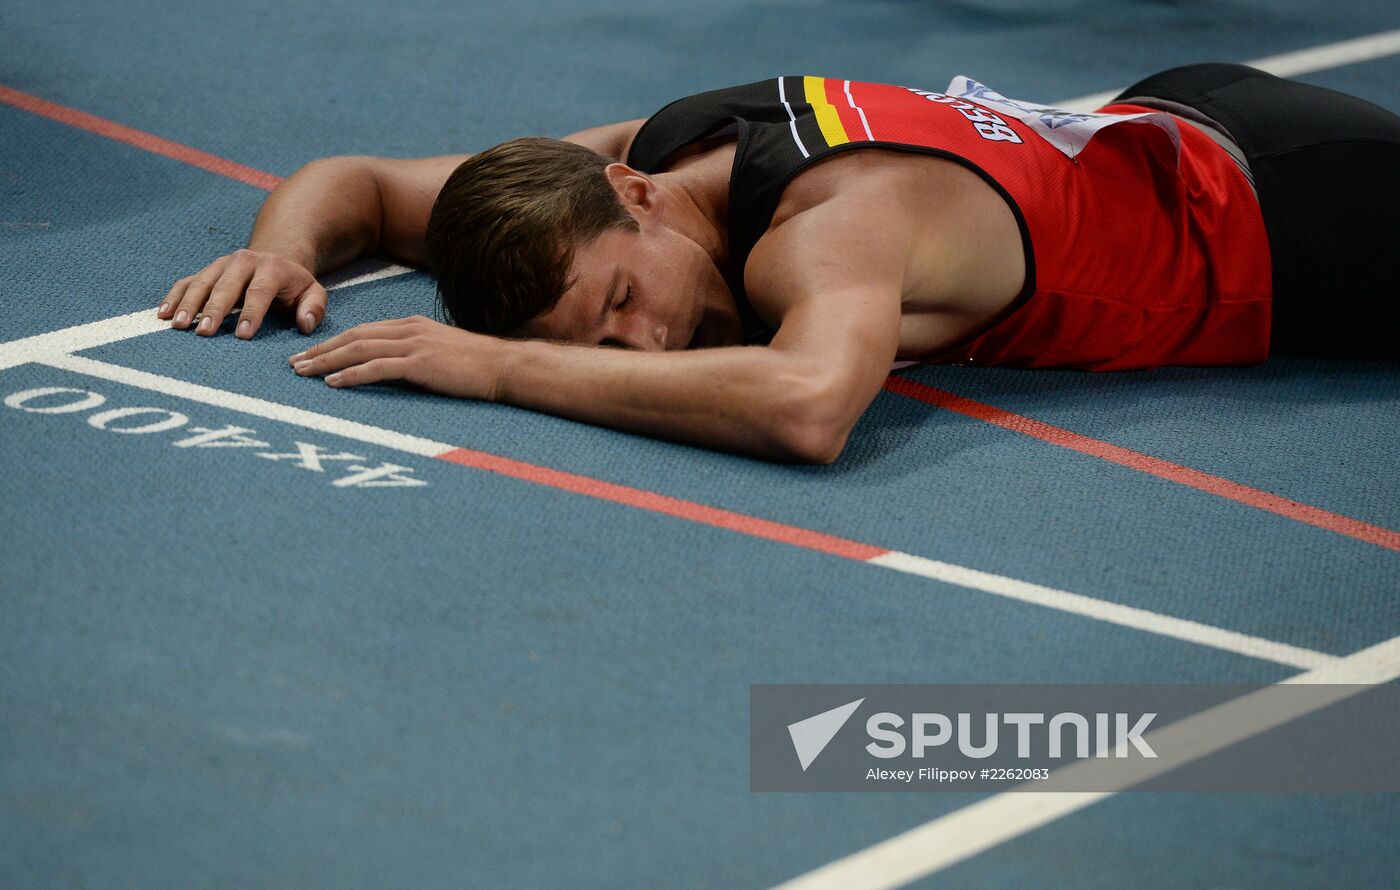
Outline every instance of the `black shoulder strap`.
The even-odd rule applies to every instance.
[[[627,160],[630,166],[647,173],[656,172],[677,149],[715,133],[731,123],[739,124],[742,132],[744,124],[775,120],[775,112],[786,114],[777,98],[775,80],[768,80],[745,85],[714,90],[679,99],[667,105],[648,119],[634,137]]]
[[[792,117],[780,94],[778,78],[702,93],[672,102],[646,121],[634,138],[626,163],[645,173],[657,172],[678,149],[732,126],[737,128],[738,143],[730,187],[728,231],[731,262],[728,278],[743,322],[746,342],[767,342],[774,332],[754,313],[743,288],[743,269],[751,250],[767,229],[784,187],[800,168],[812,160],[799,149],[790,132]]]

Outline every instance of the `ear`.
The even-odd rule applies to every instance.
[[[650,216],[660,212],[660,191],[651,177],[620,162],[614,162],[605,168],[604,173],[623,206],[639,218]]]

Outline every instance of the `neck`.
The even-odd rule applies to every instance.
[[[716,268],[718,281],[723,282],[729,279],[728,206],[732,153],[714,152],[709,156],[686,163],[682,167],[655,175],[654,179],[671,197],[670,205],[674,210],[667,222],[677,232],[695,243],[704,251]],[[743,330],[736,301],[727,285],[707,291],[702,299],[701,316],[695,339],[705,346],[737,345],[743,342]]]
[[[728,198],[728,175],[720,179],[695,174],[703,172],[691,168],[681,171],[667,172],[656,175],[654,180],[669,194],[674,212],[668,222],[671,227],[700,246],[722,274],[727,272],[729,258],[727,224]]]

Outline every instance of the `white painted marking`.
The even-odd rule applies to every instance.
[[[293,443],[297,450],[290,453],[275,453],[269,452],[257,453],[258,457],[275,461],[292,460],[294,466],[314,472],[326,472],[322,461],[364,461],[368,458],[346,452],[332,452],[314,444],[297,441]]]
[[[1295,77],[1300,75],[1389,56],[1400,52],[1400,29],[1263,58],[1243,63],[1282,77]],[[1118,89],[1052,103],[1056,107],[1071,111],[1090,112],[1110,102],[1120,93]]]
[[[409,476],[414,470],[410,467],[385,462],[375,466],[351,465],[347,468],[354,474],[334,480],[332,484],[338,487],[415,487],[428,485],[426,481]]]
[[[170,329],[170,322],[157,318],[152,308],[14,340],[0,343],[0,370],[42,359],[49,355],[77,352],[96,347]],[[377,261],[362,261],[346,267],[342,272],[349,271],[355,274],[343,280],[337,280],[339,272],[325,276],[327,290],[339,290],[365,283],[411,272],[417,270],[395,265],[385,266]]]
[[[1302,50],[1267,57],[1245,63],[1282,77],[1289,77],[1376,59],[1400,53],[1400,29],[1390,31]]]
[[[1336,656],[1256,637],[1193,621],[1160,614],[1137,608],[901,552],[893,551],[867,560],[883,567],[1111,623],[1302,669],[1317,668],[1335,661]]]
[[[45,365],[254,416],[261,417],[430,458],[455,450],[456,446],[276,403],[253,397],[223,391],[138,370],[121,367],[81,356],[49,355],[38,362]]]
[[[200,426],[190,427],[190,432],[196,434],[172,443],[173,448],[269,448],[271,443],[253,438],[247,434],[255,433],[254,429],[230,425],[226,425],[218,429]]]
[[[784,77],[778,77],[778,86],[781,102],[787,110],[790,118],[790,129],[795,142],[804,158],[810,158],[809,153],[802,141],[797,130],[795,114],[785,95],[784,81]]]
[[[107,399],[103,395],[75,388],[54,386],[37,388],[14,393],[4,399],[4,405],[33,413],[56,414],[82,412],[104,404]],[[80,399],[55,405],[32,407],[27,404],[34,399],[61,393],[68,393],[82,395]]]
[[[780,885],[781,890],[887,890],[916,881],[1143,782],[1363,691],[1366,686],[1341,684],[1381,684],[1400,678],[1400,636],[1288,679],[1186,718],[1144,737],[1157,750],[1174,752],[1146,762],[1113,790],[1089,792],[1053,791],[1004,792],[917,827]],[[1049,781],[1068,787],[1087,784],[1083,777],[1113,768],[1104,761],[1088,760],[1053,772]],[[1331,686],[1305,701],[1279,693],[1283,685],[1314,684]]]
[[[12,367],[58,353],[79,351],[140,336],[169,328],[169,322],[158,319],[153,308],[6,342],[0,345],[0,370]]]
[[[328,291],[338,290],[388,278],[420,271],[416,269],[394,264],[386,265],[376,260],[359,260],[331,273],[321,276],[321,282]]]
[[[153,407],[125,407],[98,412],[88,417],[87,423],[96,429],[125,434],[143,434],[163,432],[182,427],[188,423],[188,417],[181,413]],[[162,415],[162,419],[134,426],[111,426],[114,421],[150,414]]]

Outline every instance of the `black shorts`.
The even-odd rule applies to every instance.
[[[1121,93],[1118,100],[1139,96],[1159,97],[1193,107],[1224,126],[1239,145],[1251,167],[1271,248],[1273,277],[1273,320],[1270,353],[1400,359],[1400,116],[1358,98],[1235,64],[1197,64],[1173,69],[1146,78]]]

